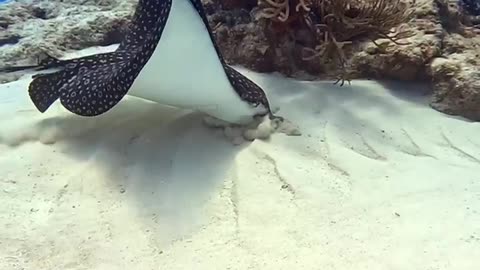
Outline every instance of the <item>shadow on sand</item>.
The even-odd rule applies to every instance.
[[[72,178],[96,177],[92,181],[104,181],[108,190],[101,192],[113,192],[127,198],[128,203],[136,205],[140,216],[149,217],[153,214],[166,221],[184,226],[190,221],[190,216],[198,214],[205,201],[211,197],[213,190],[223,185],[226,173],[232,164],[237,153],[249,144],[234,146],[214,130],[204,127],[201,115],[134,99],[130,99],[106,114],[93,118],[84,118],[73,115],[47,117],[36,124],[34,128],[38,134],[48,134],[48,143],[54,144],[55,149],[79,163],[79,167],[87,168]],[[87,170],[98,171],[92,174]]]

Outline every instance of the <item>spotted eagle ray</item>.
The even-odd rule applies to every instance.
[[[178,107],[193,108],[221,120],[236,124],[247,124],[257,117],[267,115],[272,119],[283,119],[273,115],[265,92],[259,86],[227,64],[216,43],[205,12],[201,0],[139,0],[128,30],[124,38],[115,51],[64,60],[48,56],[36,65],[7,67],[0,71],[9,72],[30,69],[38,70],[59,69],[54,72],[35,74],[28,90],[30,98],[38,110],[43,113],[58,99],[65,108],[74,114],[90,117],[102,114],[112,109],[127,94],[160,103]]]

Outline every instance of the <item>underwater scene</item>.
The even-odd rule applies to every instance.
[[[0,0],[0,270],[257,270],[480,270],[480,0]]]

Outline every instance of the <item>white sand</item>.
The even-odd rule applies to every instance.
[[[387,270],[480,269],[480,124],[449,117],[429,108],[422,97],[411,93],[423,91],[419,85],[390,86],[394,92],[375,82],[354,81],[351,87],[336,87],[329,82],[317,83],[297,82],[270,75],[262,75],[241,70],[266,89],[275,106],[281,106],[279,114],[299,125],[303,135],[298,137],[275,133],[270,141],[256,141],[235,147],[217,132],[202,125],[200,116],[132,98],[123,101],[109,113],[97,118],[73,117],[57,104],[44,114],[37,112],[27,96],[28,78],[0,86],[0,269],[96,270],[201,269],[296,269]]]

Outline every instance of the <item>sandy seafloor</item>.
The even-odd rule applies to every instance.
[[[49,270],[86,269],[91,270],[212,269],[405,270],[480,270],[480,124],[447,116],[428,107],[423,86],[369,81],[353,81],[351,86],[338,87],[329,82],[304,82],[289,80],[277,75],[260,74],[240,69],[266,90],[273,104],[280,107],[280,114],[299,126],[303,136],[273,135],[270,141],[258,140],[235,147],[218,132],[202,125],[200,115],[133,98],[127,98],[111,111],[97,118],[81,118],[66,112],[58,103],[45,114],[39,113],[30,101],[27,92],[30,75],[25,75],[21,80],[0,86],[0,270]]]

